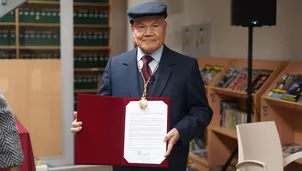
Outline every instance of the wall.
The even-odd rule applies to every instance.
[[[247,28],[236,27],[230,26],[231,18],[230,20],[231,9],[230,0],[162,0],[168,4],[168,33],[166,43],[168,46],[177,51],[182,52],[182,34],[181,30],[184,25],[197,24],[205,22],[210,22],[212,27],[211,34],[211,56],[215,57],[236,58],[247,58],[248,34]],[[277,17],[277,26],[257,28],[254,29],[254,58],[263,59],[286,60],[302,60],[302,52],[299,48],[299,42],[302,38],[302,34],[300,30],[302,30],[302,4],[302,0],[278,0]],[[132,6],[133,5],[143,1],[144,0],[128,0],[128,5]],[[132,35],[128,29],[128,49],[131,47]]]
[[[111,56],[114,56],[119,54],[122,53],[127,50],[127,32],[124,30],[127,30],[127,19],[126,21],[127,13],[126,14],[127,6],[127,1],[123,0],[111,0],[112,5],[111,12],[112,17],[111,24],[111,49]]]

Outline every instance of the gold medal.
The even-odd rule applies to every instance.
[[[141,108],[141,109],[145,109],[147,106],[147,100],[143,97],[142,97],[139,102],[139,104]]]

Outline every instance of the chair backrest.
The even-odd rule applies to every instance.
[[[238,161],[251,160],[257,160],[267,164],[269,171],[283,171],[283,161],[282,148],[275,122],[271,121],[266,122],[260,122],[244,124],[237,125],[236,128],[238,140]]]

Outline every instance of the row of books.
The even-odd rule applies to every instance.
[[[20,8],[19,11],[19,19],[20,23],[60,23],[60,9],[58,8]],[[109,13],[107,9],[76,9],[74,13],[74,23],[77,24],[108,24],[109,17]],[[7,15],[5,20],[8,22],[14,22],[14,13],[12,14]]]
[[[195,138],[195,140],[194,138],[191,142],[190,140],[189,147],[189,151],[194,154],[200,157],[207,157],[207,153],[206,146],[202,140],[199,140]]]
[[[15,30],[11,29],[2,29],[4,30],[0,30],[0,46],[12,46],[16,45],[16,37]]]
[[[0,22],[15,22],[15,11],[14,10],[8,13],[2,17],[0,18]]]
[[[269,93],[268,96],[284,100],[293,102],[297,102],[302,103],[302,74],[288,73],[284,75]]]
[[[74,24],[102,24],[107,25],[109,22],[109,13],[107,9],[77,9],[74,13]]]
[[[85,89],[83,90],[92,89],[98,89],[98,85],[99,77],[98,75],[75,75],[74,78],[74,89],[77,90],[81,90]]]
[[[231,67],[227,70],[226,75],[223,76],[216,86],[216,87],[229,89],[232,90],[242,92],[246,92],[247,90],[247,84],[248,80],[247,79],[248,77],[247,68],[235,67]],[[253,69],[252,74],[252,92],[255,93],[257,92],[269,77],[273,71],[272,70],[262,69]]]
[[[23,46],[59,46],[60,44],[60,32],[58,31],[38,30],[40,31],[34,30],[24,30],[20,32],[20,45]]]
[[[247,119],[247,115],[246,111],[240,109],[240,106],[239,106],[237,101],[227,100],[224,100],[220,101],[220,125],[221,127],[235,129],[236,127],[236,125],[246,123]],[[255,122],[254,115],[252,112],[252,122]]]
[[[285,144],[282,148],[284,154],[289,155],[299,152],[301,152],[302,150],[302,145],[294,143],[289,143],[291,144]],[[298,159],[301,161],[302,159]]]
[[[74,45],[77,46],[108,46],[109,40],[109,34],[106,30],[105,32],[75,32],[74,35]]]
[[[58,31],[42,30],[36,31],[38,30],[24,30],[20,32],[20,45],[23,46],[59,46],[60,44],[60,32]],[[108,46],[109,42],[109,37],[108,32],[75,32],[74,35],[74,45],[77,46]],[[1,45],[15,45],[15,33],[13,30],[9,31],[7,30],[3,30],[0,34],[0,39]]]
[[[15,52],[7,51],[1,51],[0,54],[0,60],[12,59],[16,59],[16,53]]]
[[[206,86],[211,84],[211,83],[215,77],[217,75],[218,75],[223,68],[223,66],[214,65],[206,64],[205,67],[200,70],[201,75],[204,83]]]
[[[106,65],[109,59],[109,57],[108,53],[96,53],[90,52],[92,53],[76,53],[74,57],[74,68],[105,68]]]
[[[20,8],[19,11],[19,19],[20,23],[60,23],[60,9],[58,8]]]
[[[189,149],[190,153],[191,153],[195,155],[202,159],[203,158],[207,159],[207,152],[206,145],[202,142],[204,141],[195,138],[191,141],[190,141],[189,145]],[[199,171],[198,166],[195,165],[195,161],[192,161],[189,157],[187,165],[187,171]]]
[[[20,55],[20,59],[60,59],[60,53],[58,52],[36,52],[32,51],[34,52],[21,52]]]

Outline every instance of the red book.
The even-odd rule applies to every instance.
[[[135,98],[127,98],[107,96],[101,96],[89,94],[78,94],[78,102],[77,119],[83,123],[83,129],[75,135],[75,164],[86,165],[101,165],[124,166],[157,167],[168,168],[168,160],[163,156],[162,160],[159,159],[161,163],[156,164],[136,163],[129,162],[125,159],[124,154],[125,123],[126,115],[125,116],[127,106],[131,107],[132,102],[136,103],[141,99]],[[170,110],[170,99],[167,97],[162,98],[147,98],[148,104],[152,101],[162,101],[167,108],[167,129],[164,129],[166,134],[170,127],[169,122]],[[164,145],[165,150],[168,148]],[[139,114],[138,118],[142,116]],[[139,155],[144,155],[143,153]]]

